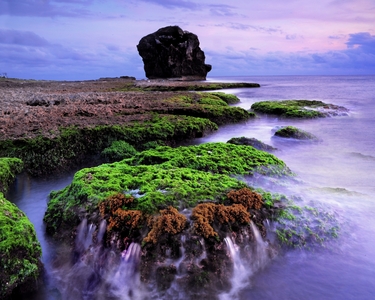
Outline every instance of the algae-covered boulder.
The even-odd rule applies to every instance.
[[[277,149],[260,141],[260,140],[254,138],[240,137],[238,138],[234,137],[227,141],[227,143],[238,145],[244,145],[251,146],[259,150],[270,152],[277,150]]]
[[[300,129],[293,126],[287,126],[279,129],[275,132],[275,136],[277,136],[285,138],[292,138],[302,140],[317,140],[317,137],[314,135],[310,133]]]
[[[75,175],[71,185],[60,191],[51,193],[47,211],[44,218],[47,225],[47,231],[53,234],[63,234],[64,229],[72,230],[82,218],[88,216],[92,219],[98,209],[98,205],[109,197],[120,193],[129,195],[135,198],[127,207],[130,209],[152,214],[171,205],[179,209],[192,208],[201,201],[212,201],[221,203],[225,194],[230,190],[244,187],[245,183],[228,175],[250,175],[256,172],[275,176],[292,175],[292,173],[284,163],[273,155],[248,146],[241,146],[224,143],[208,143],[197,146],[182,147],[174,148],[163,146],[141,152],[128,159],[112,164],[104,164],[98,167],[80,170]]]
[[[142,245],[142,251],[139,268],[142,281],[155,286],[161,294],[170,289],[172,284],[190,297],[196,293],[208,295],[217,294],[229,289],[233,270],[232,262],[228,257],[228,243],[235,243],[243,254],[251,260],[256,256],[257,250],[256,240],[266,236],[265,220],[280,221],[275,233],[286,245],[302,245],[304,241],[320,238],[325,228],[316,234],[313,217],[305,231],[297,231],[290,220],[294,220],[296,214],[293,209],[300,209],[295,205],[291,208],[286,197],[275,195],[259,190],[255,190],[234,176],[245,175],[250,176],[256,172],[263,171],[272,176],[293,175],[284,163],[273,155],[248,146],[225,143],[208,143],[196,146],[174,148],[163,146],[137,153],[131,158],[118,162],[80,170],[75,175],[71,184],[62,190],[51,193],[47,211],[44,218],[48,232],[60,240],[65,238],[72,239],[77,231],[81,232],[81,228],[93,228],[93,241],[100,241],[100,249],[107,249],[112,253],[126,253],[130,243],[138,243]],[[270,258],[272,245],[262,242],[265,260]],[[96,251],[95,247],[86,251],[91,254]],[[100,229],[95,232],[95,228],[104,228],[105,233]]]
[[[283,117],[294,118],[312,118],[323,117],[347,114],[348,110],[344,107],[325,103],[321,101],[313,100],[285,100],[281,101],[263,101],[252,104],[251,109],[257,112],[269,114],[273,114],[278,115]]]
[[[37,280],[40,273],[41,267],[40,256],[41,258],[41,248],[39,243],[33,226],[24,213],[13,204],[4,198],[4,194],[0,193],[0,264],[1,268],[0,277],[0,298],[2,299],[10,296],[14,290],[18,293],[24,293],[35,289]]]
[[[194,206],[200,201],[210,200],[219,202],[230,189],[240,188],[244,186],[243,182],[225,175],[209,173],[188,168],[181,168],[163,165],[144,165],[132,166],[123,161],[111,164],[104,164],[100,166],[81,170],[76,173],[71,184],[63,190],[51,193],[47,211],[44,218],[47,226],[47,232],[60,234],[63,229],[72,230],[78,223],[82,217],[88,216],[98,210],[99,203],[118,193],[132,195],[135,199],[125,207],[151,214],[170,205],[181,209]]]
[[[6,200],[2,192],[6,192],[9,185],[15,177],[23,168],[23,163],[20,159],[14,158],[0,158],[0,271],[0,298],[5,299],[15,293],[24,293],[32,290],[36,288],[36,282],[41,269],[41,264],[40,260],[41,254],[41,248],[39,243],[33,226],[24,213],[13,204]]]

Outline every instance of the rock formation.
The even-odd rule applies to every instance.
[[[146,77],[150,79],[158,79],[163,78],[167,79],[190,80],[205,80],[207,73],[211,70],[212,66],[205,63],[205,57],[204,52],[200,49],[197,35],[183,30],[177,26],[169,26],[160,29],[157,31],[142,38],[137,46],[138,51],[143,60]]]

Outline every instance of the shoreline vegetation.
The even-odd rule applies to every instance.
[[[244,178],[256,174],[278,178],[295,176],[284,162],[262,149],[274,150],[257,141],[239,139],[226,143],[209,143],[198,146],[176,147],[179,143],[208,134],[224,124],[241,122],[255,117],[255,113],[232,105],[240,101],[236,96],[215,90],[234,88],[257,88],[260,84],[242,83],[188,82],[165,80],[138,80],[125,76],[121,78],[105,78],[87,81],[41,81],[0,78],[1,95],[0,124],[0,174],[5,195],[7,185],[22,168],[33,176],[45,176],[81,165],[88,157],[95,160],[96,167],[82,169],[76,173],[71,184],[61,191],[52,191],[44,219],[48,233],[70,244],[84,222],[100,228],[103,221],[107,224],[103,245],[122,253],[131,242],[141,243],[143,249],[140,269],[142,281],[148,282],[155,280],[159,290],[167,290],[176,275],[175,268],[158,266],[160,261],[181,258],[182,235],[187,255],[190,259],[205,252],[208,256],[197,264],[192,264],[182,280],[185,288],[193,294],[202,289],[215,293],[227,290],[230,285],[230,271],[224,239],[229,235],[235,236],[235,243],[244,248],[247,241],[255,241],[253,225],[257,227],[264,239],[266,235],[265,220],[280,222],[275,234],[287,246],[302,247],[310,242],[322,243],[328,238],[337,236],[338,224],[317,229],[313,227],[313,220],[320,212],[310,215],[311,228],[305,215],[311,208],[297,206],[283,195],[272,195],[266,191],[256,190],[246,184]],[[26,264],[30,275],[14,280],[14,287],[23,285],[39,273],[40,262],[33,268]],[[8,202],[1,193],[0,213],[8,215]],[[152,276],[161,272],[167,281]],[[296,228],[303,217],[304,228]],[[8,284],[1,277],[0,286]],[[6,237],[8,233],[4,229],[2,235]],[[31,232],[28,236],[36,242]],[[32,256],[41,255],[37,250]],[[263,150],[253,147],[254,143]],[[80,255],[85,255],[81,248]],[[26,217],[19,213],[21,219]]]

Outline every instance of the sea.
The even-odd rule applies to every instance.
[[[187,144],[198,144],[210,142],[225,142],[234,137],[243,137],[255,138],[276,148],[274,154],[285,162],[296,175],[293,181],[264,180],[256,176],[247,183],[274,193],[282,192],[286,195],[300,199],[300,205],[323,208],[334,216],[339,225],[338,236],[327,243],[317,247],[282,248],[272,259],[267,261],[254,272],[247,272],[246,268],[239,274],[234,274],[232,282],[234,287],[229,294],[220,295],[220,299],[252,299],[303,300],[328,299],[347,300],[351,299],[362,300],[375,299],[375,76],[248,76],[244,77],[211,77],[207,81],[224,82],[255,82],[260,84],[260,88],[221,90],[238,96],[241,102],[235,105],[248,110],[254,102],[269,100],[319,100],[324,102],[346,107],[349,111],[342,115],[313,119],[287,119],[271,115],[259,115],[255,118],[244,122],[222,126],[216,131],[202,138],[191,140]],[[31,178],[24,174],[19,176],[11,189],[8,198],[24,211],[34,225],[43,250],[42,260],[45,266],[45,283],[38,292],[24,299],[68,299],[57,285],[55,276],[56,272],[52,265],[58,251],[57,245],[46,236],[42,219],[47,206],[49,191],[61,189],[71,182],[73,173],[41,179]],[[315,141],[304,141],[275,137],[274,133],[280,126],[294,126],[311,133],[319,138]]]

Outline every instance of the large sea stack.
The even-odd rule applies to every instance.
[[[211,70],[212,66],[205,63],[205,57],[204,52],[200,49],[197,35],[183,30],[177,26],[169,26],[160,29],[153,33],[142,38],[137,46],[138,51],[143,60],[146,77],[150,79],[159,79],[196,80],[205,80],[207,73]]]

